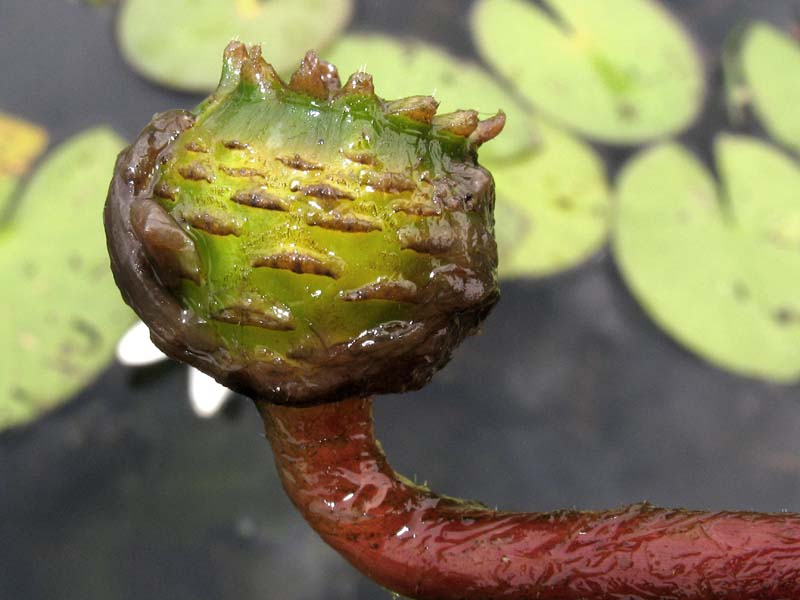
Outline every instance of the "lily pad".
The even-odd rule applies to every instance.
[[[567,133],[547,124],[539,123],[536,130],[540,140],[536,149],[512,161],[497,162],[483,161],[495,177],[497,194],[496,213],[496,230],[500,260],[499,272],[502,277],[545,276],[577,266],[597,251],[607,239],[610,218],[608,185],[603,163],[591,147]]]
[[[699,112],[705,93],[704,74],[692,42],[680,24],[659,4],[651,0],[541,0],[546,9],[523,0],[478,0],[472,14],[473,31],[480,54],[537,108],[550,117],[594,139],[615,144],[633,144],[674,134],[691,124]]]
[[[118,38],[123,57],[142,75],[166,86],[188,91],[209,91],[215,88],[219,78],[222,50],[234,38],[247,43],[262,43],[265,57],[278,71],[285,71],[298,63],[308,49],[325,47],[350,20],[353,0],[126,0],[121,7],[118,22]]]
[[[388,100],[422,94],[434,96],[440,102],[439,113],[447,113],[462,109],[475,109],[481,113],[481,118],[488,118],[501,109],[507,114],[506,127],[498,141],[480,148],[481,159],[488,157],[500,158],[515,155],[534,146],[536,138],[532,128],[530,115],[490,74],[474,62],[457,58],[441,48],[421,41],[407,40],[376,34],[351,34],[341,38],[324,53],[324,58],[336,65],[343,78],[358,70],[368,71],[374,77],[377,93]]]
[[[751,26],[746,33],[742,46],[741,63],[742,71],[747,87],[749,99],[757,115],[770,135],[776,140],[786,145],[795,151],[800,151],[800,113],[797,108],[800,104],[800,46],[788,36],[767,23],[758,23]]]
[[[3,293],[0,297],[0,338],[3,342],[0,352],[0,428],[22,423],[57,405],[86,385],[113,356],[116,341],[133,320],[132,313],[123,303],[110,275],[101,217],[104,199],[116,155],[124,142],[109,128],[95,128],[66,141],[49,156],[30,181],[12,215],[0,229],[0,270]]]
[[[46,130],[39,126],[11,115],[0,112],[0,165],[0,177],[7,176],[20,176],[25,174],[35,159],[40,155],[47,143],[48,137]]]
[[[740,374],[781,382],[792,382],[800,379],[800,201],[795,190],[800,189],[800,171],[793,161],[769,145],[749,137],[725,135],[718,138],[715,149],[717,167],[723,182],[723,192],[718,191],[711,175],[693,155],[679,145],[665,144],[644,152],[629,163],[620,177],[614,239],[615,255],[624,278],[643,307],[658,324],[683,345],[718,366]]]
[[[0,112],[0,158],[0,224],[6,215],[8,205],[17,188],[20,177],[27,173],[31,165],[45,148],[48,140],[47,132],[41,127],[11,115]]]
[[[3,218],[6,214],[11,200],[17,188],[17,179],[9,176],[0,176],[0,222],[2,222]]]

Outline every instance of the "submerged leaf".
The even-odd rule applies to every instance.
[[[800,113],[798,109],[800,102],[800,48],[795,41],[769,24],[763,23],[756,23],[746,32],[742,47],[741,66],[743,74],[754,110],[768,132],[773,138],[796,151],[800,151]]]
[[[115,343],[132,321],[132,315],[120,298],[109,271],[101,218],[102,207],[115,157],[124,142],[109,128],[96,128],[80,134],[57,148],[36,173],[25,190],[11,220],[0,233],[0,271],[4,293],[0,297],[0,338],[4,342],[0,348],[0,428],[22,423],[53,407],[87,384],[112,357]]]
[[[672,134],[688,126],[698,114],[704,95],[704,77],[697,55],[687,34],[668,12],[651,0],[606,0],[599,2],[580,0],[543,0],[552,14],[524,0],[478,0],[472,16],[472,25],[478,48],[483,57],[515,86],[537,108],[549,116],[590,137],[610,143],[632,144]]]
[[[490,117],[501,109],[507,114],[506,126],[498,143],[485,145],[480,152],[481,158],[491,157],[498,158],[512,156],[535,146],[535,137],[528,112],[483,69],[476,63],[454,57],[442,48],[420,41],[409,41],[382,35],[353,34],[341,38],[324,54],[324,58],[338,67],[341,74],[345,76],[360,69],[367,72],[380,82],[380,94],[386,98],[401,98],[414,94],[427,94],[433,96],[441,103],[438,109],[439,114],[451,113],[466,107],[477,109],[482,119]]]
[[[800,379],[800,204],[795,191],[800,188],[800,172],[794,162],[765,143],[747,137],[721,136],[716,143],[716,161],[724,186],[724,195],[718,192],[711,176],[695,157],[678,145],[664,144],[641,154],[626,167],[620,179],[614,241],[615,257],[631,290],[651,317],[678,341],[716,365],[741,374],[783,382]]]
[[[124,57],[140,74],[163,85],[189,91],[207,91],[215,88],[218,81],[221,50],[233,38],[247,43],[263,43],[265,53],[277,70],[284,71],[297,64],[308,49],[325,47],[350,20],[353,0],[127,0],[121,7],[118,24],[118,39]]]
[[[592,148],[555,127],[540,123],[536,130],[541,139],[535,150],[512,161],[497,162],[484,161],[495,177],[497,193],[496,214],[496,230],[500,259],[500,273],[501,277],[539,276],[551,274],[576,266],[596,252],[606,239],[609,225],[609,193],[603,163]]]

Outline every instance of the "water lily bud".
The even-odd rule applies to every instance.
[[[356,72],[342,86],[336,68],[309,51],[287,84],[261,56],[261,49],[232,42],[226,50],[220,87],[193,112],[172,111],[156,115],[134,143],[120,155],[108,198],[105,217],[112,267],[124,297],[150,327],[154,342],[168,355],[194,365],[239,392],[281,403],[323,402],[354,395],[403,391],[420,387],[447,362],[455,345],[476,329],[498,298],[496,275],[497,255],[493,232],[494,187],[491,175],[477,163],[477,147],[501,132],[503,113],[482,122],[470,109],[436,116],[437,101],[425,95],[386,102],[375,94],[371,76]]]

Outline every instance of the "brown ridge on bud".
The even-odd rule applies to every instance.
[[[343,156],[350,161],[364,165],[375,166],[379,168],[382,166],[381,162],[373,152],[363,151],[342,151]]]
[[[306,221],[309,225],[331,230],[349,233],[365,233],[383,230],[380,222],[367,217],[351,213],[341,213],[336,211],[328,213],[315,213],[308,216]]]
[[[429,217],[434,216],[438,216],[442,214],[442,207],[432,202],[408,200],[397,200],[392,205],[392,210],[396,213],[403,213],[415,216]]]
[[[239,167],[237,168],[223,165],[219,167],[222,172],[231,177],[238,178],[249,178],[256,177],[264,179],[267,175],[266,171],[247,167]]]
[[[184,230],[162,206],[150,199],[141,199],[133,204],[130,211],[131,227],[141,242],[150,263],[164,285],[173,288],[177,286],[181,279],[188,279],[201,286],[203,282],[201,261],[194,242]]]
[[[196,140],[192,140],[185,145],[185,149],[189,152],[196,153],[201,153],[206,154],[210,152],[209,148],[200,142]]]
[[[373,95],[375,94],[373,79],[369,73],[363,72],[354,72],[348,79],[338,94],[338,96],[351,95]]]
[[[477,128],[469,137],[469,141],[472,146],[477,147],[497,137],[502,131],[506,122],[506,115],[501,109],[496,115],[479,123]]]
[[[231,200],[236,203],[242,205],[260,209],[282,211],[286,212],[289,211],[289,203],[284,199],[269,193],[265,186],[260,186],[262,187],[239,191],[231,196]]]
[[[341,292],[339,296],[343,301],[350,302],[355,302],[373,300],[381,300],[408,303],[415,303],[420,300],[417,286],[413,282],[404,279],[390,280],[383,279],[356,289]]]
[[[274,331],[290,331],[296,329],[296,323],[289,308],[281,303],[275,302],[257,293],[248,293],[244,298],[237,300],[212,314],[211,318],[217,321],[237,325],[251,326]]]
[[[362,171],[359,176],[359,181],[361,185],[369,186],[376,190],[388,193],[398,194],[407,191],[412,191],[417,188],[417,184],[412,178],[405,174],[392,172],[384,172]]]
[[[291,191],[299,192],[308,197],[313,197],[325,200],[355,200],[355,196],[348,191],[342,190],[328,184],[314,184],[305,186],[290,186]]]
[[[193,162],[189,164],[179,167],[178,171],[182,178],[191,181],[205,181],[209,183],[213,183],[215,179],[214,173],[209,166],[198,162]]]
[[[320,164],[304,159],[300,154],[296,153],[292,156],[276,157],[276,160],[293,169],[303,171],[320,171],[324,170],[324,166]]]
[[[431,226],[428,231],[423,231],[416,227],[407,227],[403,228],[398,231],[398,237],[402,248],[423,254],[436,255],[440,255],[448,253],[451,249],[456,241],[456,235],[449,226]]]
[[[474,110],[461,110],[456,112],[435,116],[431,122],[437,129],[463,137],[469,137],[478,128],[479,124],[478,112]]]
[[[309,274],[338,279],[341,275],[343,265],[332,257],[325,257],[312,254],[308,252],[295,250],[290,250],[283,252],[255,257],[251,265],[256,268],[270,268],[280,270],[287,270],[299,275]]]
[[[232,235],[237,237],[241,235],[241,226],[236,220],[225,213],[218,211],[216,215],[206,211],[191,210],[181,215],[182,220],[194,228],[216,236],[227,236]]]
[[[224,147],[230,150],[245,150],[249,149],[249,145],[247,143],[237,139],[228,140],[223,142]]]
[[[171,200],[175,200],[181,190],[176,186],[171,186],[164,182],[159,182],[154,188],[154,195],[159,198],[164,199]]]
[[[334,65],[320,59],[316,52],[308,51],[290,80],[289,88],[296,92],[303,93],[320,100],[328,100],[342,88],[337,69]]]
[[[413,96],[388,102],[387,102],[384,109],[385,113],[389,115],[393,115],[402,116],[418,122],[430,124],[436,114],[439,103],[432,96]]]

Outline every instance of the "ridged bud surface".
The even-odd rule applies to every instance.
[[[239,392],[283,403],[322,402],[352,395],[401,391],[421,387],[449,358],[453,347],[478,326],[498,297],[496,282],[497,253],[493,233],[494,190],[491,175],[476,163],[477,146],[498,134],[504,122],[503,114],[481,122],[474,110],[436,116],[437,102],[428,95],[387,102],[375,95],[371,76],[356,72],[342,86],[335,67],[308,53],[287,85],[261,57],[260,48],[229,44],[219,89],[193,112],[175,111],[157,115],[136,141],[120,156],[106,207],[106,225],[114,273],[125,298],[150,327],[154,341],[169,355],[197,366]]]

